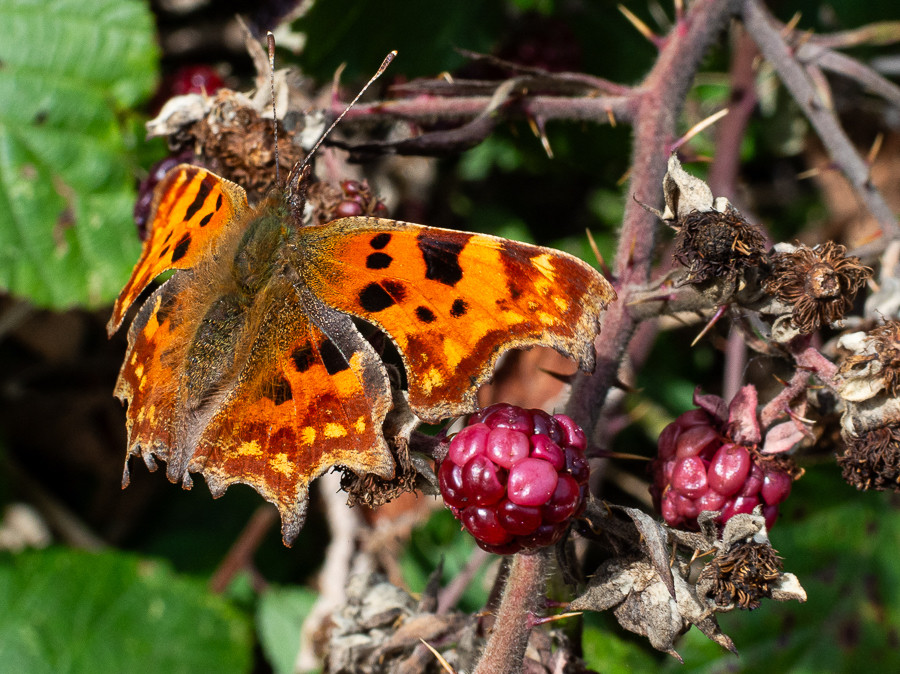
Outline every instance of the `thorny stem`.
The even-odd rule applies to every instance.
[[[547,562],[547,550],[531,554],[516,554],[513,559],[490,639],[475,669],[473,674],[518,674],[523,671],[524,657],[532,625],[529,616],[536,613],[543,605],[546,588],[545,570]]]
[[[608,309],[603,322],[603,334],[597,341],[597,368],[592,376],[581,375],[576,380],[567,412],[593,436],[607,392],[615,382],[620,359],[635,329],[635,321],[628,310],[631,288],[643,286],[648,281],[656,227],[655,217],[636,203],[659,204],[661,197],[660,187],[666,167],[669,143],[677,136],[677,119],[705,52],[740,6],[738,0],[697,0],[668,36],[655,65],[637,91],[640,97],[634,119],[633,157],[630,192],[633,198],[627,200],[614,270],[618,281],[619,300]]]
[[[809,339],[799,338],[789,346],[798,368],[785,388],[779,394],[763,407],[760,413],[760,420],[763,428],[767,428],[781,416],[786,414],[791,402],[799,397],[809,386],[809,377],[812,373],[823,383],[830,387],[834,385],[833,379],[837,371],[837,367],[816,349],[807,345]]]
[[[812,124],[835,164],[846,177],[861,200],[882,226],[884,243],[900,236],[900,231],[894,213],[870,179],[868,166],[856,150],[839,123],[834,113],[823,105],[810,79],[775,26],[771,22],[769,14],[759,0],[743,0],[743,18],[746,28],[757,44],[762,54],[775,69],[781,80]]]
[[[492,96],[450,97],[419,96],[415,98],[358,105],[346,115],[347,121],[358,118],[376,121],[382,116],[387,120],[401,119],[412,122],[433,124],[439,121],[470,121],[484,112],[491,104]],[[592,97],[588,96],[577,97],[537,95],[528,97],[519,103],[520,109],[531,116],[546,120],[561,119],[568,121],[591,121],[597,123],[605,123],[611,113],[617,121],[628,121],[632,114],[634,97],[625,95]],[[336,101],[332,106],[334,110],[345,104]]]

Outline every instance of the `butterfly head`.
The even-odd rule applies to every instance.
[[[307,195],[312,176],[312,168],[310,163],[306,160],[295,163],[288,176],[286,188],[286,202],[293,221],[300,224],[303,220],[304,212],[307,201]]]

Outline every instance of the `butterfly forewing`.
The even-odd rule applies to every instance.
[[[561,252],[484,235],[452,231],[375,218],[348,218],[302,230],[300,272],[304,282],[327,305],[376,324],[397,343],[408,374],[410,404],[419,417],[433,421],[474,410],[476,388],[490,377],[497,359],[507,349],[544,344],[574,358],[584,370],[594,368],[593,340],[599,329],[599,315],[616,294],[604,277],[579,259]]]
[[[149,238],[145,241],[141,256],[131,276],[116,301],[107,329],[110,336],[118,329],[128,308],[153,279],[166,270],[191,268],[210,251],[210,245],[221,233],[221,229],[236,221],[248,209],[245,191],[241,187],[201,168],[183,164],[169,171],[157,187],[151,209]]]

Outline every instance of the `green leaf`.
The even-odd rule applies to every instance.
[[[21,554],[0,562],[0,662],[4,671],[36,674],[140,672],[245,672],[250,670],[253,642],[249,621],[223,598],[210,594],[202,581],[177,576],[166,565],[115,552],[96,554],[59,549]]]
[[[293,674],[300,643],[301,628],[317,597],[316,593],[306,588],[277,587],[273,586],[260,596],[257,612],[257,629],[264,653],[275,674]]]
[[[98,306],[113,300],[140,252],[130,213],[135,199],[129,149],[137,140],[122,131],[127,125],[126,111],[152,92],[158,68],[152,17],[145,3],[129,0],[0,0],[0,22],[4,33],[0,45],[0,288],[30,299],[36,305],[49,307]]]
[[[590,669],[607,674],[627,674],[631,672],[648,672],[653,671],[657,668],[657,664],[653,657],[638,644],[633,641],[628,641],[620,636],[621,632],[616,633],[617,626],[609,626],[605,629],[594,624],[587,618],[583,633],[583,656],[586,664]]]

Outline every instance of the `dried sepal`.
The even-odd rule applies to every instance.
[[[856,402],[869,399],[882,392],[886,395],[893,397],[900,395],[900,321],[893,320],[866,333],[860,332],[842,336],[837,345],[843,352],[848,353],[841,364],[837,379],[837,390],[844,399]]]
[[[860,490],[892,490],[900,493],[900,429],[896,426],[887,426],[868,431],[859,436],[844,434],[845,449],[837,458],[844,480]]]
[[[724,197],[714,198],[711,189],[704,181],[686,172],[682,167],[675,153],[669,156],[666,173],[663,180],[663,190],[665,205],[665,210],[657,215],[671,225],[678,226],[681,220],[694,212],[724,211],[731,206]]]
[[[723,197],[715,198],[709,186],[702,180],[685,172],[675,154],[669,157],[667,171],[663,180],[665,208],[663,212],[647,208],[677,231],[674,256],[688,271],[685,281],[692,284],[699,284],[714,278],[733,282],[744,269],[758,266],[764,258],[765,237],[759,228],[747,222],[735,208]]]
[[[872,273],[871,269],[862,265],[856,256],[846,256],[846,247],[830,241],[811,248],[802,244],[790,250],[779,246],[769,259],[771,273],[763,281],[764,290],[791,308],[791,322],[801,334],[809,334],[824,325],[829,325],[841,319],[852,306],[853,298]]]
[[[714,615],[697,596],[694,588],[684,577],[678,567],[672,570],[676,597],[671,596],[665,584],[652,564],[642,559],[629,560],[615,558],[603,563],[593,576],[587,591],[569,605],[570,610],[588,610],[601,611],[611,609],[621,626],[632,632],[647,637],[652,646],[681,660],[675,649],[675,641],[694,624],[707,636],[732,652],[736,652],[732,640],[720,630]]]

